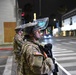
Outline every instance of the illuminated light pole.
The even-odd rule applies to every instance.
[[[56,21],[56,19],[53,20]]]
[[[36,13],[34,13],[34,19],[32,20],[36,21]]]
[[[61,29],[59,25],[59,20],[58,20],[54,18],[55,23],[56,21],[56,26],[58,29],[58,35],[60,35]]]

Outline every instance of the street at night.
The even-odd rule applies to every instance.
[[[53,41],[51,42],[53,45],[53,49],[52,47],[53,54],[58,64],[59,64],[68,72],[72,75],[75,75],[76,73],[76,37],[56,37],[58,38],[55,37],[51,39]],[[16,65],[13,61],[13,57],[12,50],[0,50],[0,75],[16,75]]]
[[[55,41],[53,48],[53,51],[52,49],[55,59],[56,57],[56,61],[63,67],[64,67],[64,69],[68,71],[71,75],[76,75],[76,37],[67,37],[63,38],[56,38]]]
[[[0,75],[76,75],[76,0],[0,0]],[[52,55],[53,53],[53,57]],[[55,62],[54,60],[55,58]],[[50,43],[52,44],[49,44]]]

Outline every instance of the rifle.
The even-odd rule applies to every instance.
[[[55,62],[55,60],[53,56],[52,49],[52,44],[49,43],[44,45],[44,50],[48,57],[49,57],[53,60],[54,66],[55,67],[53,71],[53,75],[57,75],[58,70],[58,66]]]
[[[58,66],[55,62],[55,60],[52,53],[52,44],[49,43],[44,45],[44,48],[43,46],[33,42],[34,44],[38,45],[39,48],[43,55],[45,51],[45,53],[46,53],[48,57],[49,57],[53,60],[54,66],[53,75],[57,75],[58,70]],[[47,75],[46,73],[45,75]],[[45,57],[44,58],[45,60]]]

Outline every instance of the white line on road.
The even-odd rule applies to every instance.
[[[76,57],[75,56],[71,57],[73,56],[69,57],[65,57],[57,58],[57,61],[68,60],[74,60],[75,59],[76,61]]]
[[[76,44],[76,42],[72,42],[74,41],[68,43]]]
[[[63,44],[67,44],[69,43],[63,42],[61,43]]]
[[[68,49],[56,48],[51,49],[54,51],[60,51],[64,50],[64,51]]]
[[[67,56],[72,55],[76,55],[76,53],[68,53],[70,54],[66,53],[68,54],[58,54],[53,56]]]
[[[51,49],[57,50],[55,49],[67,50],[67,49],[56,46],[52,46],[54,47]]]
[[[58,62],[56,62],[58,66],[60,71],[62,71],[66,74],[64,75],[71,75],[68,71],[61,66]],[[61,75],[63,75],[62,73]],[[62,70],[60,70],[60,69],[61,69]]]
[[[56,41],[62,41],[60,39],[56,39]]]
[[[5,65],[0,65],[0,67],[5,67]]]
[[[13,56],[9,56],[7,60],[7,62],[5,68],[3,75],[11,75],[12,64],[13,60]]]
[[[72,71],[69,71],[69,73],[73,74],[71,75],[76,75],[76,70]]]
[[[76,66],[76,62],[69,62],[67,63],[60,63],[60,65],[62,65],[64,67]]]
[[[52,52],[55,54],[66,53],[71,53],[75,51],[61,51],[59,52]]]

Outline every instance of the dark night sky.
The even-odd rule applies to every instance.
[[[25,4],[30,3],[33,5],[33,9],[35,9],[33,11],[37,13],[37,18],[42,17],[50,17],[50,19],[51,19],[55,18],[60,19],[62,15],[66,13],[75,8],[76,8],[76,0],[23,0],[18,0],[19,4],[19,7],[22,8],[23,8]],[[40,1],[41,1],[41,7],[40,6]],[[40,12],[40,7],[41,9],[41,10]],[[64,12],[64,13],[63,14],[63,12]]]
[[[76,6],[76,0],[18,0],[19,2],[19,7],[22,8],[23,8],[25,4],[30,3],[34,5],[34,9],[38,14],[39,16],[40,12],[39,9],[40,11],[40,7],[39,3],[40,5],[39,1],[41,1],[41,15],[44,16],[48,16],[52,14],[53,13],[59,13],[57,12],[59,8],[63,8],[66,7],[67,11],[65,12],[67,12],[75,8]]]

